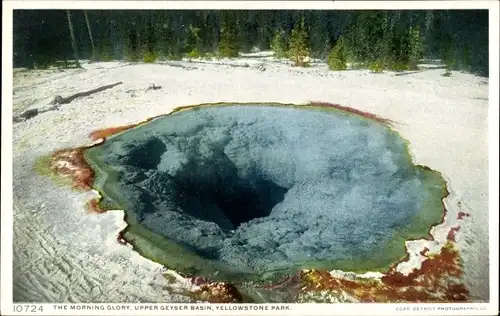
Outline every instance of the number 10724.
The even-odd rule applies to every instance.
[[[22,313],[20,312],[30,313],[43,312],[43,306],[39,305],[21,304],[23,305],[14,305],[13,307],[15,312]]]

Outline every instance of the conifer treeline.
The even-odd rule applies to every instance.
[[[478,71],[487,75],[488,63],[488,10],[417,10],[338,11],[316,10],[153,10],[71,10],[79,56],[86,59],[94,58],[102,61],[116,59],[151,61],[158,59],[179,59],[183,57],[198,57],[206,55],[228,57],[235,57],[241,52],[273,49],[278,57],[299,58],[289,54],[293,50],[299,54],[334,62],[342,68],[343,59],[384,67],[411,67],[421,57],[444,59],[451,68]],[[48,64],[58,59],[72,59],[73,54],[67,23],[65,10],[15,10],[14,15],[14,63],[18,66],[27,66]],[[91,29],[87,29],[86,16]]]

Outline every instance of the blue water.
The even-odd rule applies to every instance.
[[[377,253],[391,238],[395,230],[410,224],[412,219],[423,207],[427,199],[434,194],[424,183],[424,175],[412,165],[404,140],[386,126],[361,117],[337,111],[324,111],[286,107],[240,105],[224,107],[214,106],[178,112],[158,119],[110,138],[103,145],[90,149],[102,159],[102,164],[117,175],[112,186],[128,204],[130,216],[154,232],[178,243],[204,258],[225,262],[231,266],[259,271],[287,266],[307,261],[336,260],[349,260]]]

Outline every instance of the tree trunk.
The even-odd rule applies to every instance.
[[[92,53],[92,60],[96,60],[96,51],[94,42],[90,25],[87,12],[88,11],[84,10],[84,14],[88,31],[90,40],[91,41]]]
[[[141,47],[142,44],[141,43],[140,32],[137,26],[136,29],[136,42],[137,56],[139,56],[140,55]]]
[[[69,10],[65,10],[67,11],[67,16],[69,28],[71,39],[73,49],[74,53],[75,61],[77,67],[80,67],[79,59],[77,49],[76,43],[76,39],[74,33],[73,25],[71,19],[71,15]]]

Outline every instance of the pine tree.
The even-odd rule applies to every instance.
[[[331,52],[328,57],[328,65],[330,70],[346,70],[347,68],[346,58],[344,50],[344,41],[342,36],[341,36],[331,51]]]
[[[286,56],[286,44],[284,36],[284,31],[280,29],[278,30],[277,30],[272,40],[270,45],[271,49],[274,53],[275,58],[285,58]]]
[[[239,47],[238,42],[238,38],[236,32],[236,24],[233,20],[231,16],[224,15],[222,18],[222,23],[220,32],[221,32],[219,45],[218,50],[220,56],[229,58],[238,57]]]
[[[384,65],[391,66],[395,63],[395,57],[393,51],[394,31],[390,24],[390,19],[387,12],[385,12],[383,17],[381,18],[381,22],[382,36],[379,40],[380,54],[378,58]]]
[[[144,35],[143,36],[144,40],[143,49],[142,47],[143,55],[143,61],[147,63],[151,63],[155,62],[158,56],[156,49],[156,42],[157,40],[156,35],[156,31],[154,27],[151,23],[147,23],[145,28],[143,31]]]
[[[293,63],[294,66],[307,67],[309,66],[310,49],[309,44],[304,18],[302,17],[300,21],[301,22],[297,22],[291,34],[290,41],[290,47],[288,53],[289,57]]]
[[[311,11],[309,13],[312,24],[309,31],[310,37],[309,41],[311,48],[311,55],[316,58],[319,58],[325,60],[328,56],[331,50],[330,41],[327,26],[328,28],[328,20],[326,15],[329,11],[321,11],[317,12]]]
[[[420,34],[420,30],[418,26],[416,27],[410,27],[408,34],[408,68],[412,70],[418,69],[418,63],[424,51],[423,40]]]
[[[124,47],[124,52],[125,60],[134,62],[138,61],[139,57],[138,54],[138,50],[136,42],[136,34],[134,30],[128,29],[126,31]]]
[[[470,47],[471,46],[467,45],[463,48],[462,55],[462,62],[463,66],[467,71],[471,71],[471,64],[472,64],[470,51]]]
[[[197,58],[201,56],[201,41],[200,36],[199,34],[201,29],[190,24],[188,28],[189,32],[187,38],[185,47],[185,51],[187,52],[189,58]]]
[[[451,37],[449,37],[445,43],[442,52],[442,58],[445,65],[445,76],[450,76],[452,72],[452,68],[453,70],[456,65],[456,62],[454,52],[454,46]]]
[[[168,56],[168,33],[169,21],[167,15],[165,11],[157,12],[156,23],[157,38],[154,49],[158,56],[158,59],[163,60]]]
[[[99,61],[108,61],[112,60],[112,54],[111,50],[112,50],[108,34],[103,34],[100,39],[99,42],[99,52],[98,57]]]

